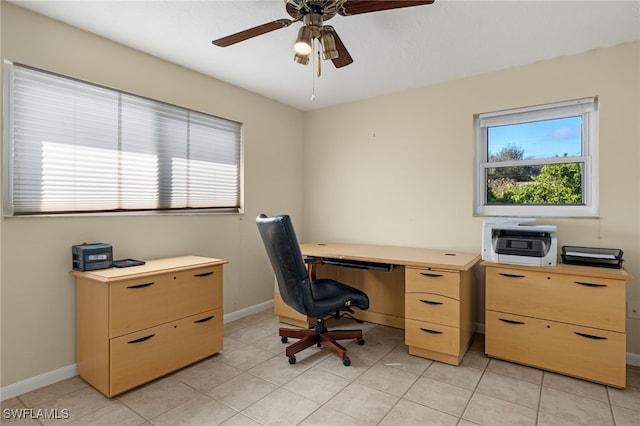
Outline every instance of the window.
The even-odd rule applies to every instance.
[[[204,212],[218,211],[237,212],[241,211],[241,124],[227,120],[15,64],[5,64],[5,122],[4,195],[5,215],[13,216],[26,215],[109,212],[173,211]]]
[[[534,216],[575,217],[596,216],[598,211],[597,200],[597,102],[594,98],[483,114],[475,116],[476,132],[476,181],[475,214],[489,216]]]

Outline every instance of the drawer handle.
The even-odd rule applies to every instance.
[[[150,282],[148,283],[141,284],[129,286],[126,288],[132,289],[136,289],[148,287],[156,283],[152,282]]]
[[[198,274],[194,274],[194,277],[204,277],[214,274],[214,271],[209,271],[211,272],[207,272]]]
[[[592,287],[607,287],[607,285],[606,284],[590,283],[586,282],[574,281],[574,283],[585,286]]]
[[[434,330],[423,328],[419,328],[423,331],[432,334],[443,334],[443,332],[441,331]]]
[[[518,321],[501,318],[498,319],[501,321],[509,324],[522,325],[526,323],[524,322]]]
[[[592,335],[579,332],[574,332],[576,335],[587,338],[597,340],[607,340],[607,337]]]
[[[150,339],[156,335],[154,334],[150,334],[152,335],[145,336],[128,342],[128,344],[131,344],[140,343]]]
[[[444,303],[442,302],[433,301],[421,299],[420,301],[423,303],[431,305],[441,305]]]
[[[212,316],[207,317],[194,321],[194,323],[203,323],[208,321],[214,318],[214,315],[210,315]]]
[[[498,274],[505,277],[514,278],[523,278],[526,276],[517,274],[504,273],[500,273]]]
[[[420,274],[426,277],[432,277],[436,278],[439,277],[443,277],[443,275],[442,274],[428,273],[422,273]]]

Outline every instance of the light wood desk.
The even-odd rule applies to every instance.
[[[473,268],[480,260],[479,254],[405,247],[357,244],[321,243],[308,243],[300,245],[303,256],[331,260],[369,262],[392,266],[389,271],[364,269],[326,264],[319,264],[316,269],[316,278],[332,278],[364,291],[370,299],[369,310],[356,310],[356,317],[365,321],[405,329],[405,340],[411,354],[458,365],[466,352],[472,336],[475,300],[473,296],[474,286]],[[276,292],[275,299],[275,310],[282,322],[306,327],[312,324],[313,320],[297,312],[285,304]]]

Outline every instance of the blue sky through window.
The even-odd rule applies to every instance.
[[[581,116],[564,118],[492,127],[488,127],[488,156],[496,155],[506,147],[514,146],[525,151],[522,159],[536,159],[549,158],[557,156],[561,157],[566,154],[570,156],[582,156],[582,135]]]

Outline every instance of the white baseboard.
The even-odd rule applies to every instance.
[[[76,363],[71,365],[64,367],[9,385],[0,388],[0,401],[4,401],[23,394],[78,375]],[[224,316],[224,324],[268,309],[273,309],[274,301],[272,300],[266,302],[233,312]],[[630,353],[626,353],[626,364],[640,367],[640,354]],[[474,323],[474,330],[481,334],[485,334],[485,325],[482,323]]]
[[[40,388],[78,375],[77,368],[77,364],[68,366],[33,377],[0,388],[0,401],[4,401],[23,394]],[[271,308],[272,310],[275,301],[271,300],[266,302],[243,309],[224,315],[224,324]]]
[[[250,315],[261,312],[268,309],[273,309],[274,305],[274,301],[272,298],[271,300],[236,311],[229,314],[224,315],[224,324],[232,321],[237,320]]]
[[[627,352],[626,355],[626,364],[636,366],[640,367],[640,354],[638,354]]]
[[[0,401],[4,401],[23,394],[75,376],[78,374],[76,364],[72,364],[72,365],[64,367],[26,379],[22,381],[0,388]]]

